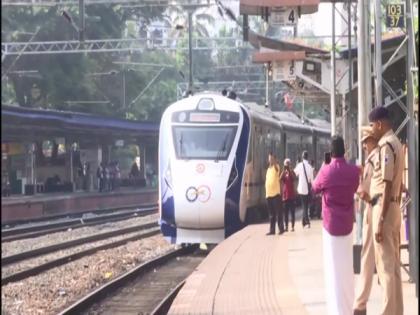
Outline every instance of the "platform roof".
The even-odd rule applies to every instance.
[[[2,105],[1,111],[3,140],[30,139],[34,139],[40,137],[56,137],[63,136],[79,138],[81,137],[90,138],[94,141],[108,141],[116,139],[120,139],[148,137],[152,135],[158,136],[159,127],[158,123],[145,122],[103,117],[90,114],[65,111],[25,108],[17,106]]]
[[[406,36],[403,32],[400,32],[396,33],[384,34],[382,37],[382,50],[398,46],[404,39],[405,35]],[[339,53],[342,58],[348,58],[349,53],[349,49],[348,48],[341,50]],[[353,57],[357,57],[358,53],[357,48],[357,46],[351,48],[351,56]],[[374,48],[374,38],[372,38],[371,43],[371,49],[373,52]]]
[[[305,58],[305,51],[261,51],[253,54],[252,59],[254,63],[261,63],[277,61],[300,60],[304,60]]]
[[[240,0],[240,14],[259,15],[263,14],[265,8],[269,9],[276,7],[300,7],[301,14],[309,14],[314,13],[318,11],[318,5],[320,2],[320,0],[259,0]]]

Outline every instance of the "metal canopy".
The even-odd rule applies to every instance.
[[[14,106],[2,105],[2,123],[3,141],[14,141],[23,139],[26,141],[58,136],[86,138],[96,139],[103,142],[109,142],[118,138],[129,139],[152,139],[158,136],[159,124],[155,123],[133,121],[103,117],[80,113],[50,110],[32,109]]]
[[[278,61],[295,60],[304,60],[305,58],[305,51],[280,51],[270,52],[260,51],[262,52],[257,52],[253,54],[252,61],[255,63],[262,63]]]
[[[309,14],[317,12],[318,8],[319,0],[287,0],[283,1],[271,0],[261,0],[263,1],[255,0],[240,0],[240,14],[253,15],[263,15],[267,14],[272,10],[269,8],[278,7],[300,7],[300,14]]]

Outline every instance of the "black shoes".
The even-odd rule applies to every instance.
[[[302,225],[303,229],[307,224],[308,228],[310,228],[310,222],[304,221],[303,220]]]
[[[268,233],[265,234],[267,235],[274,235],[276,233],[272,232],[268,232]]]

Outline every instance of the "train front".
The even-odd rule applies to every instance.
[[[243,172],[246,160],[249,132],[249,119],[245,111],[237,102],[217,94],[202,94],[183,99],[168,107],[162,117],[160,128],[159,145],[159,170],[160,224],[163,235],[172,243],[217,243],[242,227],[245,218],[245,211],[240,209],[241,191]]]

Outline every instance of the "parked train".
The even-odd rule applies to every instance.
[[[265,201],[264,181],[267,164],[267,155],[271,150],[281,161],[287,157],[295,161],[306,149],[319,166],[323,159],[324,152],[328,151],[330,135],[329,129],[310,126],[295,120],[282,117],[281,113],[275,113],[261,106],[240,103],[216,93],[208,92],[185,98],[169,106],[165,111],[161,120],[159,142],[159,179],[160,217],[159,221],[162,233],[172,243],[218,243],[240,229],[256,215]]]

